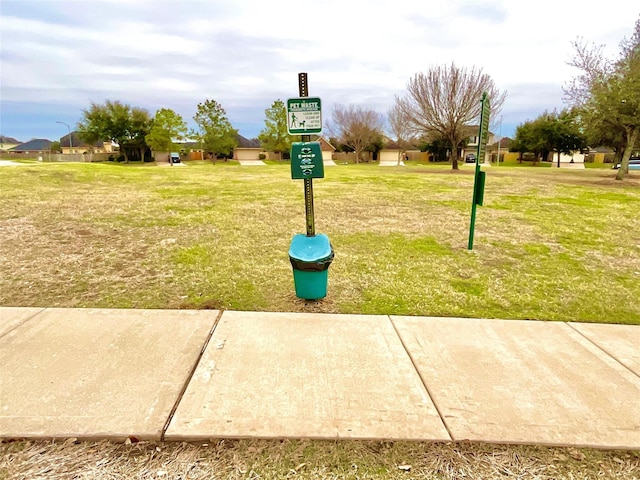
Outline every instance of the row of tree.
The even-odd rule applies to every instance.
[[[498,90],[489,76],[474,68],[469,71],[452,65],[432,68],[425,74],[419,73],[409,81],[407,94],[403,97],[397,97],[395,105],[388,113],[391,132],[396,138],[401,151],[418,137],[426,148],[442,148],[443,144],[451,149],[453,169],[457,169],[458,149],[473,132],[469,125],[479,116],[480,108],[479,100],[485,91],[489,93],[493,111],[498,112],[507,94]],[[176,141],[188,138],[197,141],[205,151],[218,155],[229,156],[237,143],[237,130],[232,127],[222,106],[212,99],[199,104],[193,118],[198,129],[189,131],[183,118],[173,110],[162,108],[152,118],[146,110],[108,99],[104,104],[91,103],[90,107],[84,110],[78,129],[81,137],[89,144],[110,139],[118,144],[126,162],[133,156],[142,160],[148,148],[158,151],[174,151]],[[360,161],[365,150],[374,151],[382,148],[385,117],[372,110],[352,105],[347,106],[335,105],[328,130],[339,149],[355,152],[356,162]],[[263,149],[278,152],[289,152],[292,142],[300,139],[288,134],[286,105],[277,99],[265,112],[265,126],[258,138]]]
[[[411,146],[419,145],[423,150],[436,151],[448,150],[451,154],[452,169],[458,169],[458,151],[478,128],[477,124],[481,107],[480,100],[484,91],[488,93],[493,114],[500,110],[507,95],[497,88],[490,76],[475,68],[468,70],[452,64],[430,68],[426,74],[419,73],[409,80],[407,92],[403,97],[396,97],[394,105],[387,114],[389,132],[396,140],[400,160],[404,150]],[[352,105],[335,105],[327,130],[339,148],[355,152],[356,163],[360,161],[364,151],[374,151],[382,148],[382,140],[385,129],[385,116],[372,110]],[[286,121],[286,109],[283,101],[277,100],[266,112],[266,127],[258,137],[263,148],[276,151],[288,151],[293,137],[287,136]]]
[[[199,142],[203,149],[216,155],[229,156],[237,144],[237,130],[232,127],[222,106],[214,100],[208,100],[198,105],[194,119],[199,129],[188,131],[187,125],[182,116],[170,109],[160,108],[152,118],[146,110],[116,101],[107,100],[104,104],[91,103],[88,109],[83,110],[82,118],[78,125],[78,131],[81,138],[89,144],[107,140],[118,144],[125,161],[128,162],[133,151],[136,159],[143,159],[148,148],[157,151],[173,151],[177,142],[190,138]]]
[[[628,172],[628,161],[634,149],[640,146],[640,18],[630,38],[622,41],[620,54],[614,59],[604,58],[602,48],[580,41],[574,42],[575,54],[570,64],[580,69],[582,73],[565,88],[565,99],[570,107],[559,112],[545,112],[537,118],[519,125],[510,150],[523,154],[529,152],[546,161],[551,153],[566,154],[581,150],[587,146],[607,146],[613,148],[621,164],[616,179],[622,179]],[[476,130],[480,112],[480,99],[484,91],[488,94],[494,119],[505,101],[506,93],[497,89],[492,79],[481,70],[460,68],[452,65],[430,68],[425,74],[419,73],[409,80],[406,95],[396,98],[395,104],[388,113],[388,125],[401,150],[412,144],[433,152],[450,150],[452,169],[457,169],[458,151]],[[382,118],[374,112],[353,107],[348,108],[336,107],[333,115],[334,131],[340,139],[358,153],[370,146],[382,129]]]
[[[521,162],[525,153],[534,153],[534,163],[540,159],[548,162],[550,154],[557,153],[558,167],[560,163],[560,155],[584,150],[588,144],[586,135],[583,133],[576,110],[565,110],[558,112],[545,112],[534,120],[525,122],[517,127],[515,137],[510,144],[509,151],[520,153]]]
[[[506,92],[499,90],[491,78],[480,69],[461,68],[453,64],[432,67],[425,73],[418,73],[408,81],[406,94],[397,97],[386,118],[375,111],[357,106],[335,105],[327,130],[339,147],[355,152],[356,161],[360,160],[364,151],[380,148],[383,132],[387,129],[396,140],[400,153],[411,144],[433,152],[449,151],[453,170],[458,168],[458,151],[476,131],[481,107],[480,100],[484,92],[488,93],[492,117],[496,118],[506,98]],[[578,41],[573,44],[577,52],[570,63],[582,71],[565,89],[566,98],[571,108],[558,112],[545,112],[535,119],[519,125],[510,150],[522,153],[530,152],[545,160],[553,153],[569,153],[583,148],[587,145],[606,145],[618,152],[622,163],[618,178],[627,173],[628,160],[638,139],[640,125],[640,20],[637,20],[632,38],[623,40],[619,57],[614,60],[604,59],[601,48]],[[120,144],[127,161],[129,151],[139,149],[141,158],[146,147],[160,151],[172,151],[176,139],[190,138],[199,142],[203,149],[216,155],[228,156],[237,144],[237,130],[232,127],[222,106],[212,99],[199,104],[194,119],[198,129],[189,131],[181,116],[169,109],[159,109],[152,119],[146,110],[109,100],[102,105],[92,103],[84,112],[78,130],[87,142],[109,139]],[[263,149],[278,152],[289,152],[292,141],[299,140],[287,133],[287,114],[284,102],[277,100],[265,112],[265,126],[258,138]]]

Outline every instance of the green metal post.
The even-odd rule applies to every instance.
[[[311,237],[315,236],[314,204],[313,199],[313,187],[312,178],[302,180],[304,181],[305,207],[306,225],[306,236]],[[299,97],[308,97],[308,88],[307,73],[299,73]],[[310,142],[310,135],[302,135],[302,142]]]
[[[478,143],[476,159],[472,205],[468,246],[469,251],[473,249],[474,234],[478,191],[479,186],[480,166],[479,162],[481,157],[484,160],[485,149],[487,140],[490,111],[488,95],[485,91],[482,96],[481,105],[480,128],[479,127]]]
[[[471,212],[470,229],[468,244],[468,249],[471,250],[473,249],[474,233],[475,228],[476,206],[476,198],[478,185],[477,184],[478,174],[480,170],[479,160],[477,156],[476,161],[475,170],[472,206]]]

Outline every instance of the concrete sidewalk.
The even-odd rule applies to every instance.
[[[182,440],[204,440],[221,437],[363,439],[470,441],[640,449],[640,326],[419,317],[200,311],[0,308],[0,438],[54,438]]]

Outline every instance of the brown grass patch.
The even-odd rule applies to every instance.
[[[79,442],[72,439],[63,442],[14,442],[0,445],[0,478],[5,479],[183,479],[283,479],[288,478],[311,479],[325,478],[382,479],[485,479],[502,478],[547,480],[556,479],[638,479],[640,474],[640,453],[624,451],[600,451],[587,449],[497,445],[474,443],[436,443],[414,442],[270,440],[214,440],[204,444],[143,442],[123,444],[104,442]]]

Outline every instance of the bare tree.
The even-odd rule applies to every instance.
[[[563,89],[565,101],[573,106],[582,107],[590,100],[592,87],[598,84],[604,83],[613,70],[611,63],[605,58],[602,52],[604,45],[596,46],[585,42],[581,37],[571,43],[575,50],[574,57],[567,63],[571,66],[575,67],[581,70],[581,74],[573,78]]]
[[[399,147],[398,156],[398,165],[400,165],[403,157],[408,147],[412,132],[409,118],[404,113],[400,107],[397,104],[389,109],[387,115],[389,127],[392,134],[394,136]]]
[[[363,150],[375,142],[381,136],[383,128],[383,116],[372,110],[367,110],[351,105],[347,108],[341,105],[336,105],[333,110],[332,119],[333,123],[331,127],[332,133],[338,138],[340,142],[355,150],[356,160],[358,164]]]
[[[491,77],[480,69],[473,68],[468,71],[465,67],[459,68],[453,63],[449,66],[441,66],[431,67],[426,74],[418,73],[407,83],[407,94],[403,97],[396,97],[397,106],[409,120],[415,133],[424,135],[435,132],[451,144],[453,170],[458,169],[458,149],[464,140],[474,132],[470,124],[479,123],[482,93],[487,92],[491,107],[491,113],[494,117],[501,109],[506,97],[506,92],[501,92],[495,85]]]

